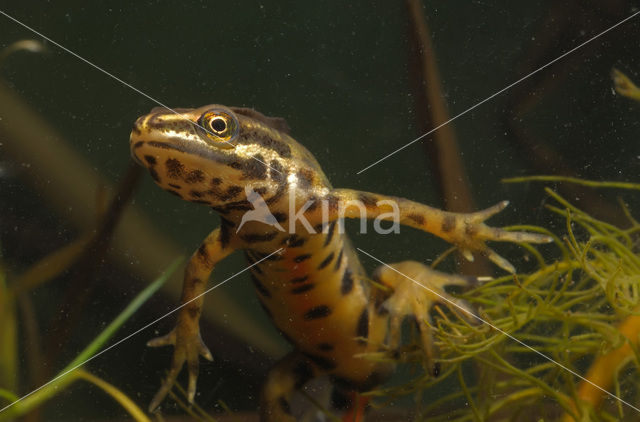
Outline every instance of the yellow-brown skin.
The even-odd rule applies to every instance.
[[[332,187],[315,159],[306,149],[287,134],[288,128],[282,119],[270,118],[250,109],[210,105],[195,109],[155,109],[135,122],[130,139],[133,158],[147,168],[158,185],[186,200],[207,204],[220,213],[222,224],[209,235],[190,260],[185,271],[182,302],[188,302],[202,293],[215,264],[236,250],[243,250],[250,263],[258,263],[250,269],[260,301],[276,325],[293,344],[294,350],[274,367],[267,378],[261,397],[261,421],[266,422],[295,421],[289,410],[290,395],[310,379],[327,374],[341,392],[370,390],[385,379],[392,368],[361,355],[399,346],[399,324],[405,316],[413,316],[419,323],[427,360],[432,357],[428,310],[432,304],[447,295],[442,288],[448,284],[463,284],[464,279],[435,272],[416,262],[405,262],[378,269],[373,277],[389,289],[385,291],[371,286],[347,237],[339,231],[336,222],[341,214],[346,218],[360,218],[360,211],[354,207],[342,209],[340,205],[356,199],[365,205],[366,218],[392,218],[392,206],[380,201],[391,200],[397,204],[400,223],[434,234],[458,246],[469,257],[471,251],[482,253],[507,271],[513,271],[513,267],[485,245],[485,241],[548,242],[548,237],[524,232],[510,232],[486,226],[483,221],[507,206],[505,202],[478,213],[459,214],[442,211],[405,199]],[[176,327],[167,335],[149,342],[151,346],[172,345],[176,348],[170,373],[151,403],[150,410],[155,409],[165,397],[185,362],[189,372],[188,397],[194,399],[199,355],[211,360],[211,354],[200,338],[199,321],[203,300],[201,296],[180,310]],[[254,208],[247,200],[247,186],[259,194],[285,231],[258,221],[241,222],[243,215]],[[311,233],[299,219],[289,228],[290,193],[294,195],[294,204],[317,233]],[[416,283],[440,293],[440,298]],[[315,206],[304,207],[308,200]]]

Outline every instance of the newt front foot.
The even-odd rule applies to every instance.
[[[456,214],[461,220],[461,230],[453,230],[447,240],[459,247],[463,255],[468,261],[473,261],[472,250],[486,257],[498,266],[508,272],[515,273],[515,269],[512,264],[485,244],[486,241],[493,241],[523,243],[549,243],[554,240],[549,236],[535,233],[516,231],[509,231],[499,228],[487,226],[484,221],[503,210],[508,205],[509,201],[503,201],[495,205],[484,210],[467,214]]]
[[[464,302],[446,293],[444,287],[448,285],[467,285],[474,277],[464,277],[438,272],[416,261],[403,261],[403,262],[391,264],[377,268],[373,279],[390,288],[393,292],[381,306],[389,312],[389,345],[391,349],[397,348],[400,343],[402,321],[407,317],[413,318],[416,322],[420,332],[421,344],[425,356],[426,364],[435,377],[439,371],[433,360],[435,354],[432,335],[432,326],[430,311],[433,305],[441,303],[457,314],[461,314],[468,319],[473,315],[468,305]]]
[[[209,350],[202,340],[198,329],[195,333],[189,331],[180,329],[181,325],[179,323],[169,334],[151,340],[146,344],[151,347],[157,347],[171,345],[175,347],[172,364],[168,374],[161,387],[152,400],[149,406],[150,413],[157,408],[172,388],[181,369],[186,362],[189,375],[188,387],[187,394],[189,402],[193,404],[196,388],[196,384],[199,368],[199,357],[200,355],[212,362],[213,358]]]

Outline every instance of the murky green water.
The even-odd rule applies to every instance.
[[[150,2],[105,6],[82,2],[14,4],[0,6],[8,14],[120,79],[116,80],[4,16],[0,16],[0,49],[27,38],[45,42],[43,53],[16,52],[0,61],[0,246],[3,274],[9,286],[41,259],[92,230],[130,164],[128,138],[134,120],[159,104],[123,84],[122,80],[168,107],[193,107],[211,103],[252,107],[268,115],[287,118],[293,136],[316,156],[333,185],[405,197],[443,208],[441,175],[437,171],[438,159],[427,136],[358,175],[359,171],[405,145],[435,126],[426,117],[408,10],[404,2],[239,2]],[[502,178],[538,174],[566,175],[595,180],[637,182],[640,171],[640,104],[616,94],[609,74],[614,66],[640,83],[639,36],[640,22],[636,16],[576,50],[569,51],[636,12],[638,5],[630,1],[603,4],[539,1],[520,3],[478,2],[431,2],[423,9],[449,117],[465,113],[451,123],[477,210],[508,198],[512,206],[491,221],[492,225],[537,224],[563,235],[566,222],[543,208],[550,202],[542,187],[550,186],[588,213],[623,227],[627,222],[616,200],[620,196],[637,219],[640,206],[637,193],[576,188],[552,183],[502,184]],[[17,332],[12,338],[5,323],[4,380],[0,373],[0,387],[22,396],[53,377],[178,255],[189,255],[219,222],[214,212],[165,194],[144,173],[127,209],[136,209],[126,234],[83,255],[81,260],[14,301]],[[197,403],[214,414],[226,406],[237,412],[256,410],[258,391],[270,365],[289,348],[264,316],[245,274],[210,293],[219,296],[203,325],[203,336],[217,359],[201,366]],[[87,369],[117,387],[144,409],[155,391],[171,356],[170,350],[147,349],[146,341],[174,325],[171,316],[89,362]],[[81,380],[46,402],[39,420],[103,420],[123,418],[127,412],[99,389]],[[428,263],[447,248],[442,241],[414,230],[405,229],[400,237],[353,236],[353,241],[388,262],[412,259]],[[175,308],[181,276],[176,275],[168,288],[153,297],[128,320],[109,345]],[[213,279],[220,282],[246,266],[239,253],[217,266]],[[495,247],[521,269],[534,270],[532,262],[524,262],[522,248]],[[409,396],[388,410],[405,421],[415,417],[413,400]],[[426,394],[430,401],[459,389],[454,377]],[[471,110],[474,106],[527,75],[527,79]],[[625,391],[624,399],[637,405],[638,391]],[[551,401],[548,414],[551,420],[561,414]],[[576,370],[588,369],[588,359],[574,363]],[[553,260],[558,251],[543,249],[546,260]],[[636,413],[627,406],[623,414],[632,421]],[[371,259],[362,259],[368,270],[377,266]],[[15,349],[7,338],[18,339]],[[0,408],[10,402],[0,397]]]

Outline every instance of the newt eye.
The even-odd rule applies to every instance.
[[[199,131],[206,139],[214,142],[218,146],[226,145],[231,148],[231,142],[233,142],[237,136],[239,131],[239,124],[236,117],[226,111],[218,109],[214,109],[204,112],[197,122]]]

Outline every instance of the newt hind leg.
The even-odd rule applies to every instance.
[[[260,403],[260,420],[263,422],[295,422],[296,420],[291,410],[291,399],[295,391],[299,389],[310,380],[322,374],[321,371],[307,358],[301,353],[297,351],[293,351],[280,360],[270,371],[261,392]]]
[[[374,273],[374,279],[388,288],[392,291],[379,306],[389,313],[389,345],[391,350],[397,349],[401,340],[401,325],[403,320],[408,317],[415,320],[419,329],[422,348],[424,352],[427,366],[434,376],[438,374],[439,369],[433,360],[435,355],[432,334],[433,327],[430,315],[431,307],[437,303],[441,303],[458,314],[468,317],[473,314],[468,306],[462,301],[445,292],[444,287],[448,285],[466,285],[475,278],[454,275],[438,272],[416,261],[405,261],[378,267]]]

